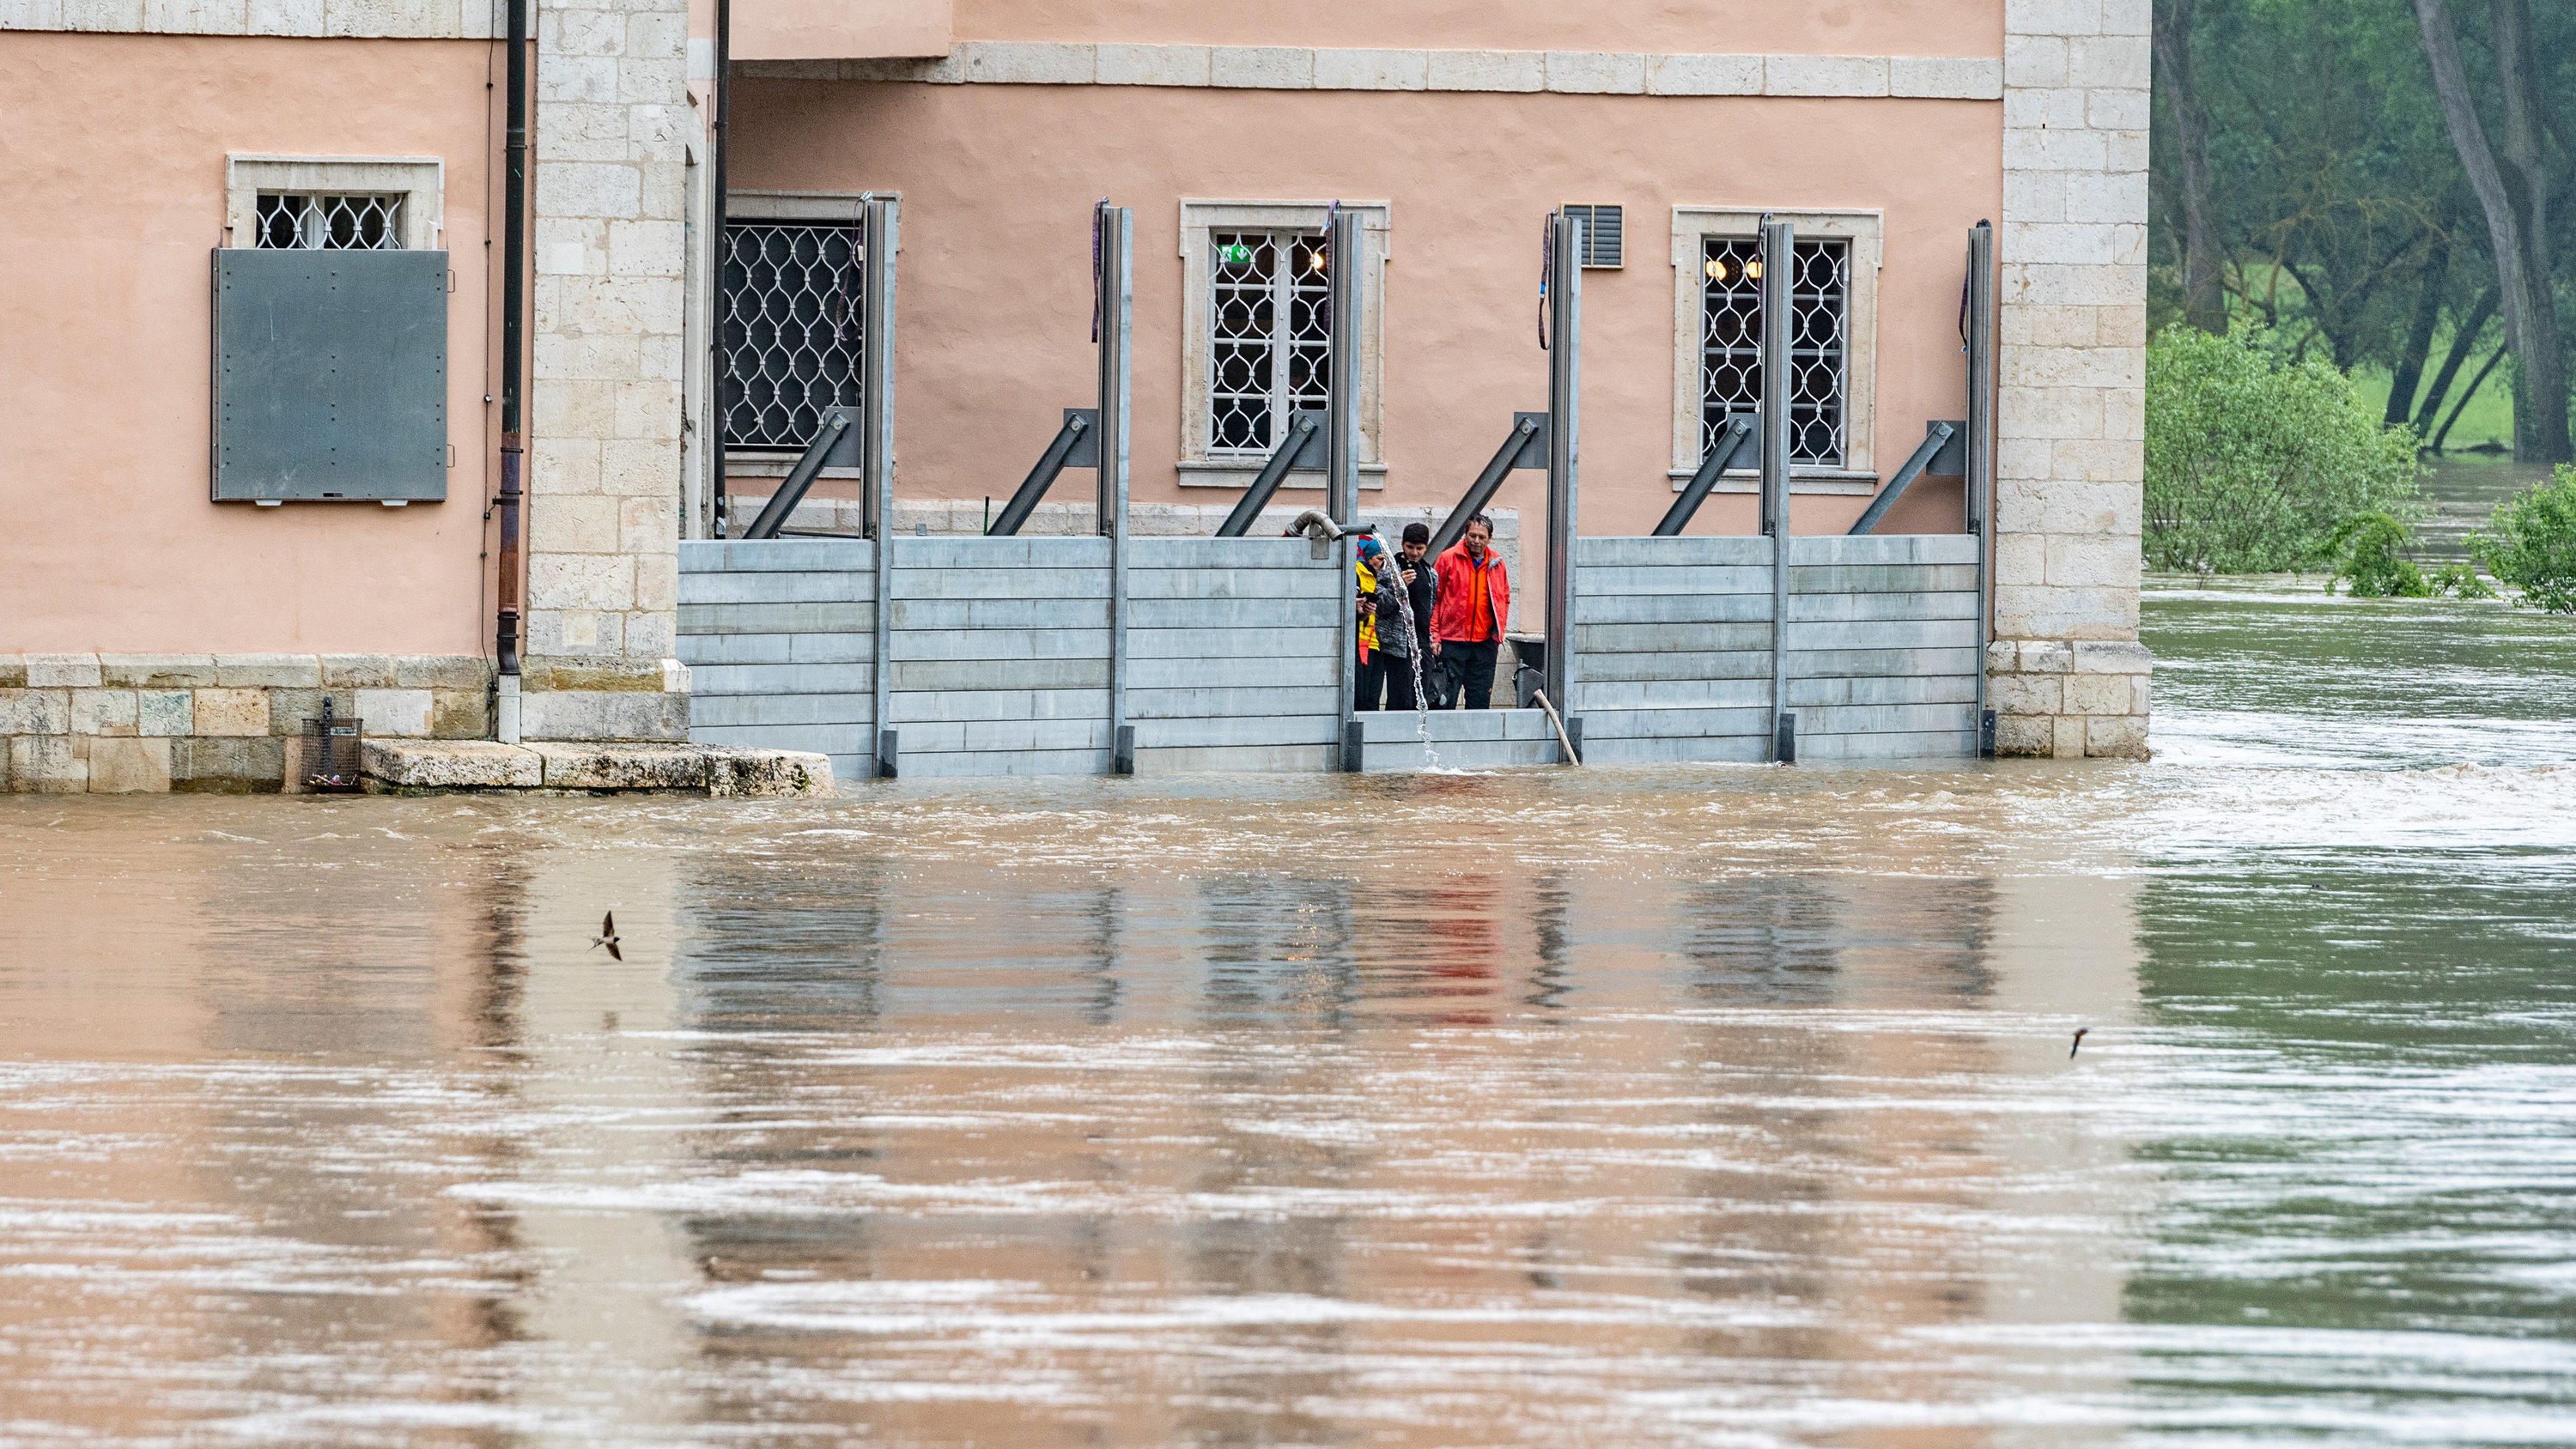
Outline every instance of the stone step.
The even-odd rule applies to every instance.
[[[532,742],[518,746],[486,741],[367,740],[362,743],[362,776],[370,793],[427,794],[461,791],[678,792],[723,798],[778,797],[827,798],[835,795],[832,764],[824,754],[790,750],[687,744],[600,742]]]

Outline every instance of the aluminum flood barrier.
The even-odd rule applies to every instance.
[[[1807,760],[1974,756],[1982,650],[1978,642],[1978,539],[1962,534],[1790,538],[1785,592],[1774,583],[1773,540],[1764,536],[1595,538],[1576,541],[1573,711],[1582,718],[1585,759],[1591,762],[1757,762],[1771,758],[1775,675],[1785,678],[1786,708],[1797,715],[1798,756]],[[1786,636],[1774,636],[1775,598],[1788,602]]]

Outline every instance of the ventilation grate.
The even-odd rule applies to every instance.
[[[1614,269],[1624,266],[1624,207],[1617,205],[1569,205],[1562,208],[1567,219],[1585,222],[1582,265],[1587,268]]]

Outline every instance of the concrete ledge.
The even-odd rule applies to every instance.
[[[426,793],[450,791],[522,791],[588,793],[639,791],[703,794],[719,798],[829,798],[835,794],[832,768],[826,755],[797,751],[650,743],[552,742],[515,746],[486,741],[368,741],[362,746],[362,768],[369,790],[388,793]]]
[[[486,741],[410,741],[364,740],[361,746],[361,771],[364,776],[398,788],[441,789],[492,789],[535,788],[543,783],[542,759],[534,752],[521,747]]]
[[[1859,56],[1428,49],[1364,49],[1133,44],[1095,45],[1040,41],[977,40],[960,43],[946,57],[736,61],[743,73],[757,78],[886,81],[932,84],[1132,85],[1179,88],[1495,92],[1685,96],[1900,97],[1992,101],[2003,98],[2006,76],[2002,57]]]

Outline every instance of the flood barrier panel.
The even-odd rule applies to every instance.
[[[1788,708],[1797,714],[1799,758],[1812,761],[1975,756],[1977,752],[1977,686],[1983,663],[1978,606],[1978,540],[1970,535],[1795,537],[1789,549]]]
[[[1572,588],[1572,710],[1582,718],[1584,759],[1593,764],[1664,762],[1760,762],[1769,756],[1772,710],[1773,540],[1763,536],[1586,538],[1575,540]]]
[[[1426,718],[1440,768],[1470,770],[1561,764],[1566,760],[1554,726],[1542,710],[1497,708],[1483,711],[1433,710]],[[1355,719],[1361,732],[1361,770],[1384,773],[1421,771],[1428,762],[1422,738],[1423,716],[1409,710],[1360,713]]]
[[[1668,761],[1758,762],[1769,758],[1772,744],[1773,542],[1768,536],[1578,539],[1573,586],[1573,704],[1583,721],[1585,758],[1592,763]],[[1974,756],[1976,687],[1983,651],[1979,645],[1977,539],[1970,535],[1802,536],[1789,541],[1786,707],[1798,717],[1798,757],[1807,760]]]
[[[1301,539],[1131,538],[1120,602],[1107,538],[897,538],[880,642],[873,544],[856,540],[703,541],[681,545],[679,656],[693,668],[693,740],[825,752],[844,779],[876,773],[876,651],[884,649],[886,716],[905,776],[1104,774],[1113,768],[1112,688],[1120,634],[1137,771],[1321,772],[1341,767],[1342,616],[1351,592],[1338,564]],[[1571,711],[1587,763],[1764,761],[1772,740],[1773,540],[1755,537],[1583,538],[1573,548]],[[1798,716],[1799,757],[1810,761],[1974,756],[1980,667],[1976,539],[1919,535],[1795,538],[1789,544],[1786,707]],[[1435,712],[1432,734],[1444,764],[1473,768],[1557,763],[1563,754],[1541,712]],[[1360,716],[1357,765],[1364,770],[1419,769],[1424,761],[1415,716],[1399,711]]]
[[[1128,697],[1139,774],[1199,771],[1320,772],[1335,768],[1342,688],[1340,613],[1350,592],[1333,557],[1317,560],[1307,540],[1287,538],[1141,538],[1129,540]]]
[[[900,774],[907,777],[1103,774],[1111,767],[1111,541],[1101,537],[910,538],[897,535],[891,549],[888,727],[896,732]]]
[[[701,743],[807,750],[829,755],[839,780],[873,775],[876,616],[873,544],[865,541],[799,540],[681,542],[676,651],[692,674],[691,740]]]

